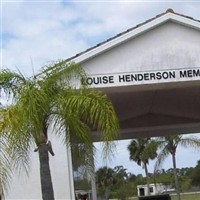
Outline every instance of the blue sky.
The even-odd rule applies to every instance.
[[[128,144],[129,146],[130,140],[122,140],[124,141],[119,141],[116,143],[117,147],[115,155],[110,161],[106,161],[106,162],[102,160],[100,155],[101,149],[101,144],[97,144],[97,148],[96,165],[97,169],[103,165],[107,165],[112,168],[116,167],[114,166],[122,165],[127,171],[137,175],[137,174],[141,174],[145,175],[144,169],[140,166],[139,166],[134,162],[129,160],[129,153],[127,149]],[[177,167],[178,168],[191,167],[195,167],[196,165],[198,160],[200,160],[200,151],[190,148],[185,148],[178,146],[176,155]],[[161,167],[162,168],[166,170],[173,167],[172,161],[172,157],[170,156],[166,158]],[[148,167],[149,172],[152,173],[154,172],[155,160],[154,161],[150,161]],[[200,134],[188,134],[183,137],[189,137],[193,136],[200,137]]]
[[[28,75],[38,71],[42,66],[50,61],[67,58],[94,45],[107,39],[119,33],[161,13],[166,11],[167,8],[172,8],[177,12],[199,19],[199,13],[200,3],[196,3],[191,1],[185,2],[177,2],[169,1],[157,2],[153,1],[127,2],[123,1],[119,2],[115,1],[50,1],[22,1],[18,0],[12,1],[6,0],[2,0],[1,5],[1,40],[2,44],[1,49],[1,66],[14,69],[18,68],[23,72]]]
[[[162,1],[112,1],[34,1],[21,1],[17,0],[13,1],[5,0],[1,0],[1,68],[18,69],[28,76],[38,72],[40,68],[49,62],[61,59],[66,59],[123,31],[147,20],[171,8],[176,12],[193,17],[200,20],[200,3],[193,1]],[[118,142],[118,148],[116,157],[109,166],[122,165],[130,171],[134,173],[143,173],[142,169],[128,159],[127,145],[127,141]],[[179,164],[178,167],[195,166],[198,159],[200,159],[199,154],[189,150],[180,149],[177,158]],[[164,168],[171,168],[170,157],[164,164]],[[96,165],[101,167],[101,162]],[[151,170],[153,165],[150,165]]]

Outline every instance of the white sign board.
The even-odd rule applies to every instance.
[[[159,83],[175,82],[186,81],[200,80],[200,68],[190,68],[186,69],[165,70],[156,71],[140,72],[136,72],[122,73],[116,74],[98,75],[88,76],[86,80],[82,81],[83,82],[88,85],[92,87],[98,88],[107,87],[123,86],[136,85],[148,84]]]

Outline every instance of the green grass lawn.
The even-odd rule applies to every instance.
[[[181,200],[200,200],[200,193],[195,193],[193,194],[181,194]],[[177,199],[176,195],[171,195],[171,200],[177,200]],[[131,197],[133,198],[129,198],[129,200],[138,200],[138,197]]]
[[[181,200],[200,200],[200,193],[196,193],[192,194],[182,194],[181,196]],[[171,200],[177,200],[177,197],[174,195],[172,195],[171,198]]]

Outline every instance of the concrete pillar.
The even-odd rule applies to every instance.
[[[95,167],[94,158],[93,156],[92,158],[92,174],[91,172],[92,175],[91,180],[92,194],[92,200],[97,200],[97,193],[96,186],[95,171]],[[92,155],[94,156],[94,154]]]
[[[74,200],[75,200],[75,194],[74,187],[73,172],[72,158],[71,153],[71,148],[69,147],[67,147],[67,157],[68,169],[67,168],[68,175],[68,181],[67,179],[68,185],[67,183],[69,193],[67,197],[67,199]]]

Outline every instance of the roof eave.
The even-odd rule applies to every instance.
[[[168,12],[163,15],[159,16],[159,17],[152,20],[146,23],[145,23],[141,26],[139,26],[134,29],[115,38],[102,44],[94,48],[91,48],[91,50],[85,52],[75,57],[73,58],[69,60],[79,64],[91,58],[108,50],[137,36],[158,26],[170,20],[180,24],[194,28],[200,30],[200,25],[199,21],[194,20],[184,16],[179,15],[174,13]]]

